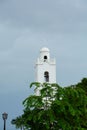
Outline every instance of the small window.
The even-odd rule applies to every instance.
[[[50,72],[46,71],[45,70],[44,75],[45,82],[49,82],[49,73]]]
[[[44,61],[48,60],[47,59],[47,56],[44,56]]]

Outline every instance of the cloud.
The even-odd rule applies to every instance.
[[[83,2],[76,0],[77,1],[69,0],[64,0],[58,1],[54,0],[50,0],[50,2],[45,0],[36,0],[38,1],[33,0],[31,1],[25,0],[25,2],[22,0],[16,1],[10,0],[7,2],[5,2],[1,5],[0,12],[3,12],[3,16],[2,13],[0,14],[1,18],[0,19],[4,21],[9,21],[9,26],[14,26],[18,28],[23,28],[27,27],[31,29],[29,30],[33,29],[38,31],[39,30],[48,31],[52,33],[54,30],[54,32],[57,31],[57,32],[61,30],[63,31],[65,27],[65,31],[67,31],[67,28],[71,28],[74,29],[72,27],[79,24],[84,21],[84,17],[87,22],[87,18],[83,16],[86,15],[85,10],[87,10],[86,7],[84,10],[85,5],[84,0],[83,1]],[[82,19],[80,18],[83,17]]]

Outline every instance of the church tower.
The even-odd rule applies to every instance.
[[[39,58],[38,56],[35,67],[35,82],[39,82],[42,83],[46,82],[51,83],[56,83],[56,63],[55,59],[51,59],[50,56],[50,50],[48,48],[44,47],[40,50]]]

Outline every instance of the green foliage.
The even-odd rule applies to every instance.
[[[32,95],[28,97],[23,101],[24,109],[24,113],[21,117],[17,117],[15,120],[15,123],[13,120],[12,124],[15,124],[18,129],[22,124],[22,127],[23,125],[25,130],[41,130],[39,129],[46,130],[83,130],[87,130],[87,80],[85,77],[81,82],[75,85],[72,85],[68,87],[63,88],[61,87],[57,84],[43,83],[43,84],[35,82],[36,83],[31,83],[30,88],[34,86],[36,86],[36,90],[40,87],[40,96]]]
[[[12,120],[11,123],[12,124],[16,126],[16,128],[21,128],[21,130],[22,130],[22,129],[24,126],[24,121],[22,116],[21,116],[17,117],[17,118]]]

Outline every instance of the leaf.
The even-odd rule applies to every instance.
[[[30,84],[30,88],[33,86],[37,87],[37,88],[41,86],[41,83],[37,82],[33,82]]]

